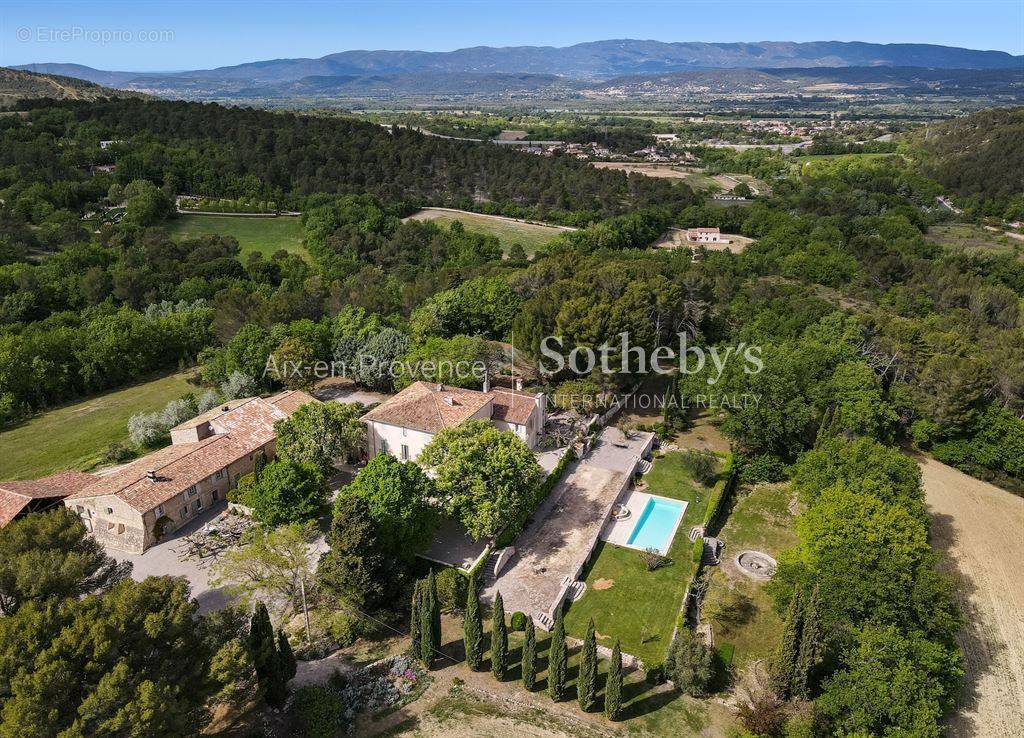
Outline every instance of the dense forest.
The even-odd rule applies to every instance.
[[[946,580],[935,573],[915,466],[894,450],[898,443],[913,444],[958,467],[1019,492],[1024,488],[1024,340],[1021,312],[1024,265],[1014,256],[947,251],[923,238],[926,227],[949,215],[934,206],[942,187],[904,157],[828,159],[783,177],[771,155],[722,155],[776,172],[771,194],[743,208],[712,207],[683,185],[590,168],[573,160],[541,157],[353,122],[196,104],[128,100],[93,104],[37,103],[27,116],[0,120],[0,420],[9,421],[80,395],[130,382],[151,371],[198,363],[209,386],[241,373],[266,388],[304,385],[311,377],[265,374],[268,356],[301,364],[371,355],[379,365],[403,358],[493,360],[492,341],[516,337],[517,347],[536,356],[543,336],[561,335],[566,349],[612,343],[624,332],[645,349],[672,344],[678,332],[706,345],[759,345],[765,370],[753,375],[726,366],[715,391],[756,393],[758,404],[724,408],[724,425],[750,482],[793,478],[808,508],[799,525],[801,543],[784,561],[774,596],[782,612],[814,590],[829,637],[821,668],[808,686],[833,734],[936,735],[959,678],[959,655],[952,639],[958,620]],[[167,227],[177,193],[216,197],[253,197],[300,206],[309,260],[285,252],[242,259],[233,237],[171,238]],[[521,248],[504,256],[495,237],[400,218],[425,201],[543,216],[586,226],[555,238],[529,260]],[[741,253],[651,249],[650,244],[669,226],[716,226],[757,239]],[[905,708],[866,717],[859,707],[875,669],[895,649],[909,673]],[[866,578],[838,562],[852,547],[879,566]],[[586,379],[600,389],[626,389],[640,376],[596,373]],[[417,376],[355,375],[363,386],[389,391]],[[710,377],[705,372],[680,380],[682,397],[695,397]],[[96,222],[96,212],[124,211],[120,222]],[[551,385],[581,379],[564,371],[545,379]]]
[[[1024,136],[1024,107],[988,110],[929,126],[915,135],[915,143],[920,148],[923,171],[963,198],[965,209],[975,214],[997,216],[1011,221],[1024,219]]]
[[[387,129],[359,121],[164,101],[120,100],[92,104],[68,105],[35,114],[30,138],[38,142],[39,135],[66,136],[69,126],[85,130],[102,130],[114,139],[132,139],[132,146],[115,152],[118,179],[124,184],[140,177],[165,185],[180,193],[254,198],[289,203],[301,210],[304,197],[316,193],[370,193],[389,201],[406,200],[419,204],[442,205],[580,224],[652,204],[684,204],[693,198],[686,185],[590,168],[571,157],[531,158],[497,146],[478,145],[428,136],[403,128]]]

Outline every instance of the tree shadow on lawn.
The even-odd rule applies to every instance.
[[[644,679],[640,681],[630,682],[624,682],[622,689],[622,700],[623,706],[621,719],[626,720],[640,717],[656,711],[681,697],[681,693],[667,685],[652,685]]]

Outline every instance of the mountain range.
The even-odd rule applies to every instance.
[[[81,78],[103,85],[119,87],[137,78],[169,77],[266,82],[290,82],[313,76],[355,76],[416,73],[511,74],[551,74],[577,79],[605,79],[617,76],[719,68],[757,68],[879,66],[985,69],[1022,67],[1024,58],[999,51],[985,51],[926,44],[878,44],[858,42],[776,42],[740,43],[669,42],[624,39],[589,42],[566,47],[473,47],[447,52],[364,50],[345,51],[316,58],[273,59],[210,69],[156,73],[95,70],[81,65],[44,63],[20,66],[16,68]]]
[[[638,40],[606,40],[565,47],[476,47],[447,52],[403,51],[347,51],[316,58],[273,59],[211,69],[159,72],[104,71],[77,64],[39,63],[15,68],[76,78],[111,87],[171,97],[206,100],[289,100],[336,97],[340,99],[424,96],[477,97],[483,96],[612,97],[623,95],[665,96],[725,92],[814,94],[819,85],[843,85],[858,93],[871,89],[894,89],[931,95],[941,89],[995,90],[1020,96],[1024,83],[1024,56],[926,44],[878,44],[855,42],[672,43]]]

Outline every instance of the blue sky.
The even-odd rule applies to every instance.
[[[447,1],[409,0],[291,1],[239,0],[196,2],[190,0],[49,2],[45,0],[0,0],[0,65],[40,62],[75,62],[102,69],[141,71],[203,68],[281,57],[314,57],[351,49],[404,49],[445,50],[478,45],[564,45],[610,38],[641,38],[668,41],[710,41],[821,40],[930,43],[1024,53],[1024,2],[1020,0],[914,0],[811,0],[799,2],[674,0],[622,2],[507,0]]]

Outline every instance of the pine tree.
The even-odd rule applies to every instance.
[[[807,699],[810,693],[814,672],[820,660],[822,648],[819,603],[819,587],[815,585],[803,615],[803,620],[800,637],[800,647],[793,674],[792,691],[794,696]]]
[[[297,672],[297,662],[293,650],[287,637],[283,631],[279,629],[277,633],[278,647],[278,655],[281,666],[281,672],[286,682],[294,678]]]
[[[596,700],[596,680],[598,664],[597,659],[597,649],[595,627],[592,617],[589,622],[581,654],[581,659],[577,681],[577,696],[580,707],[584,712],[589,712],[593,707]]]
[[[605,715],[608,719],[614,721],[618,719],[621,708],[622,678],[622,664],[620,644],[617,639],[613,648],[605,689],[604,706]]]
[[[508,640],[503,601],[500,592],[496,593],[492,614],[491,645],[491,666],[493,676],[500,681],[504,680],[507,667],[508,647]]]
[[[770,671],[772,687],[780,699],[786,699],[790,697],[799,650],[800,634],[803,622],[803,610],[802,593],[799,588],[793,593],[782,639],[776,652],[773,657]]]
[[[471,670],[477,671],[481,668],[483,660],[483,636],[479,597],[477,590],[476,575],[474,571],[470,577],[468,586],[466,607],[464,617],[464,637],[466,658],[467,664]]]
[[[412,643],[412,651],[414,658],[420,658],[421,652],[421,635],[422,631],[421,624],[422,592],[422,584],[420,580],[416,580],[414,584],[413,596],[412,597],[410,619],[410,632]]]
[[[562,612],[560,607],[556,614],[552,636],[549,647],[548,692],[552,699],[557,702],[563,699],[567,674],[568,651],[565,639],[565,632]]]
[[[526,622],[521,665],[521,674],[523,686],[530,692],[534,689],[536,681],[536,633],[534,624],[532,618],[527,617]]]

